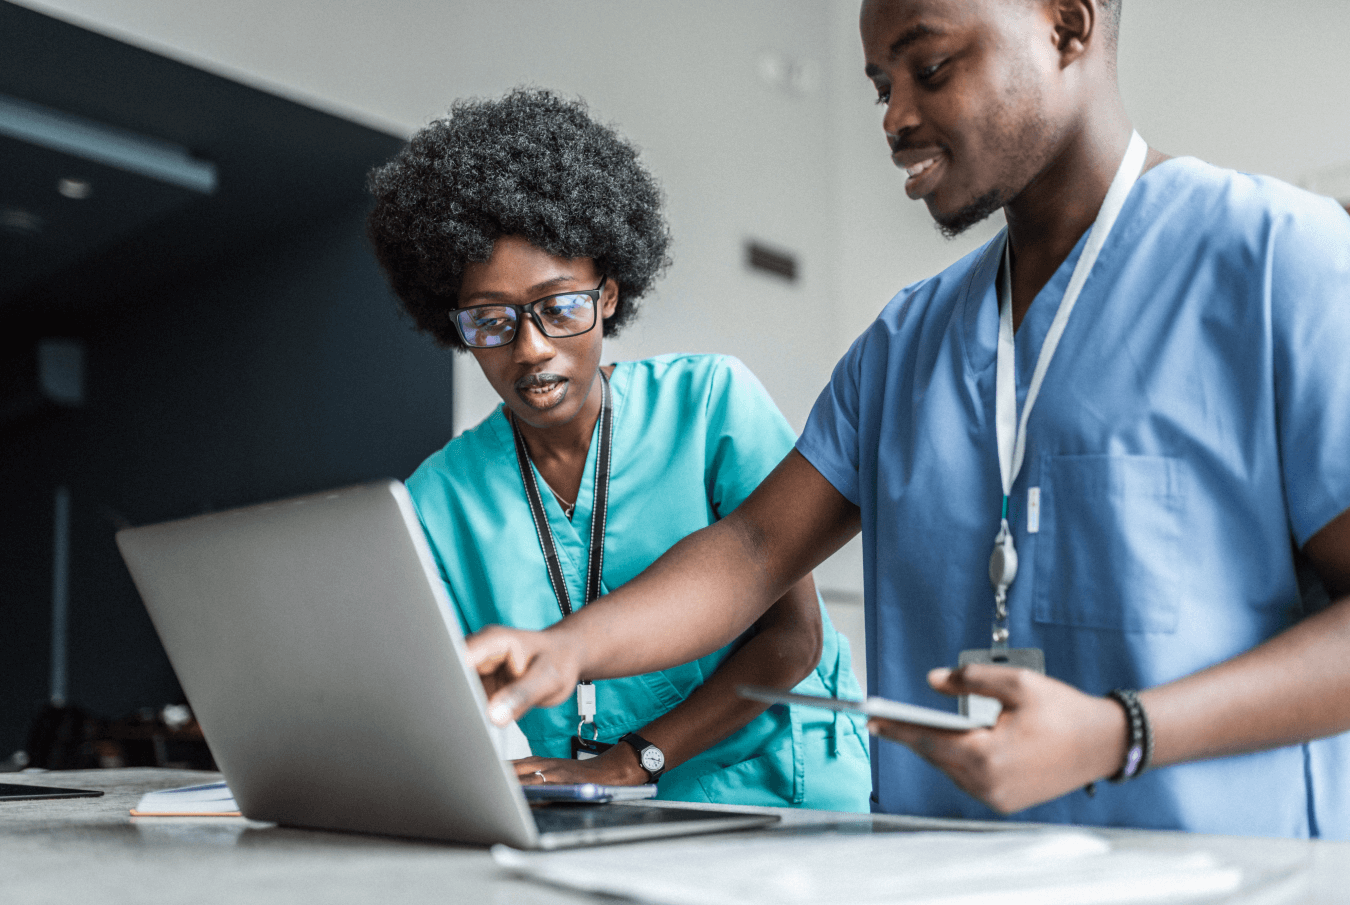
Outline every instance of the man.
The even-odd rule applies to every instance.
[[[1007,233],[937,276],[904,289],[842,359],[795,449],[731,517],[686,539],[630,584],[543,634],[490,629],[470,641],[499,720],[570,695],[577,679],[638,673],[692,658],[733,638],[796,579],[862,530],[868,615],[869,688],[881,696],[940,707],[944,695],[980,695],[1003,705],[992,729],[954,733],[874,720],[873,731],[904,744],[876,746],[873,771],[881,810],[946,816],[1017,812],[1029,820],[1350,839],[1350,665],[1350,249],[1350,220],[1334,205],[1281,184],[1151,152],[1134,136],[1115,82],[1115,40],[1120,0],[866,0],[860,17],[866,68],[886,109],[883,125],[910,197],[924,200],[941,229],[954,234],[1002,208]]]

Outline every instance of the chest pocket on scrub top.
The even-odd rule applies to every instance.
[[[1178,623],[1178,600],[1184,593],[1186,547],[1183,525],[1186,473],[1180,459],[1151,456],[1045,456],[1040,473],[1041,503],[1040,532],[1035,536],[1034,619],[1039,622],[1079,627],[1145,633],[1173,633]]]

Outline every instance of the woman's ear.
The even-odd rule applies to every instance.
[[[600,314],[603,319],[611,318],[617,309],[620,289],[619,284],[615,281],[606,279],[603,289],[600,302]]]

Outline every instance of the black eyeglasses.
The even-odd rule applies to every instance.
[[[473,348],[493,348],[510,344],[516,338],[521,317],[528,316],[546,337],[563,338],[587,333],[595,327],[597,307],[607,276],[603,276],[595,290],[572,291],[547,296],[522,305],[506,304],[477,305],[453,310],[449,314],[465,344]]]

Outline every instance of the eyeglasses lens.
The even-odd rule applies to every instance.
[[[457,311],[456,315],[463,337],[468,345],[480,348],[492,348],[510,343],[515,337],[518,321],[518,310],[511,306],[476,306]],[[587,294],[569,294],[550,297],[534,304],[534,309],[546,335],[555,338],[568,337],[589,331],[594,325],[594,302]]]
[[[515,310],[509,307],[481,306],[458,311],[457,316],[463,337],[468,345],[483,348],[488,348],[506,344],[514,338],[517,318]]]

